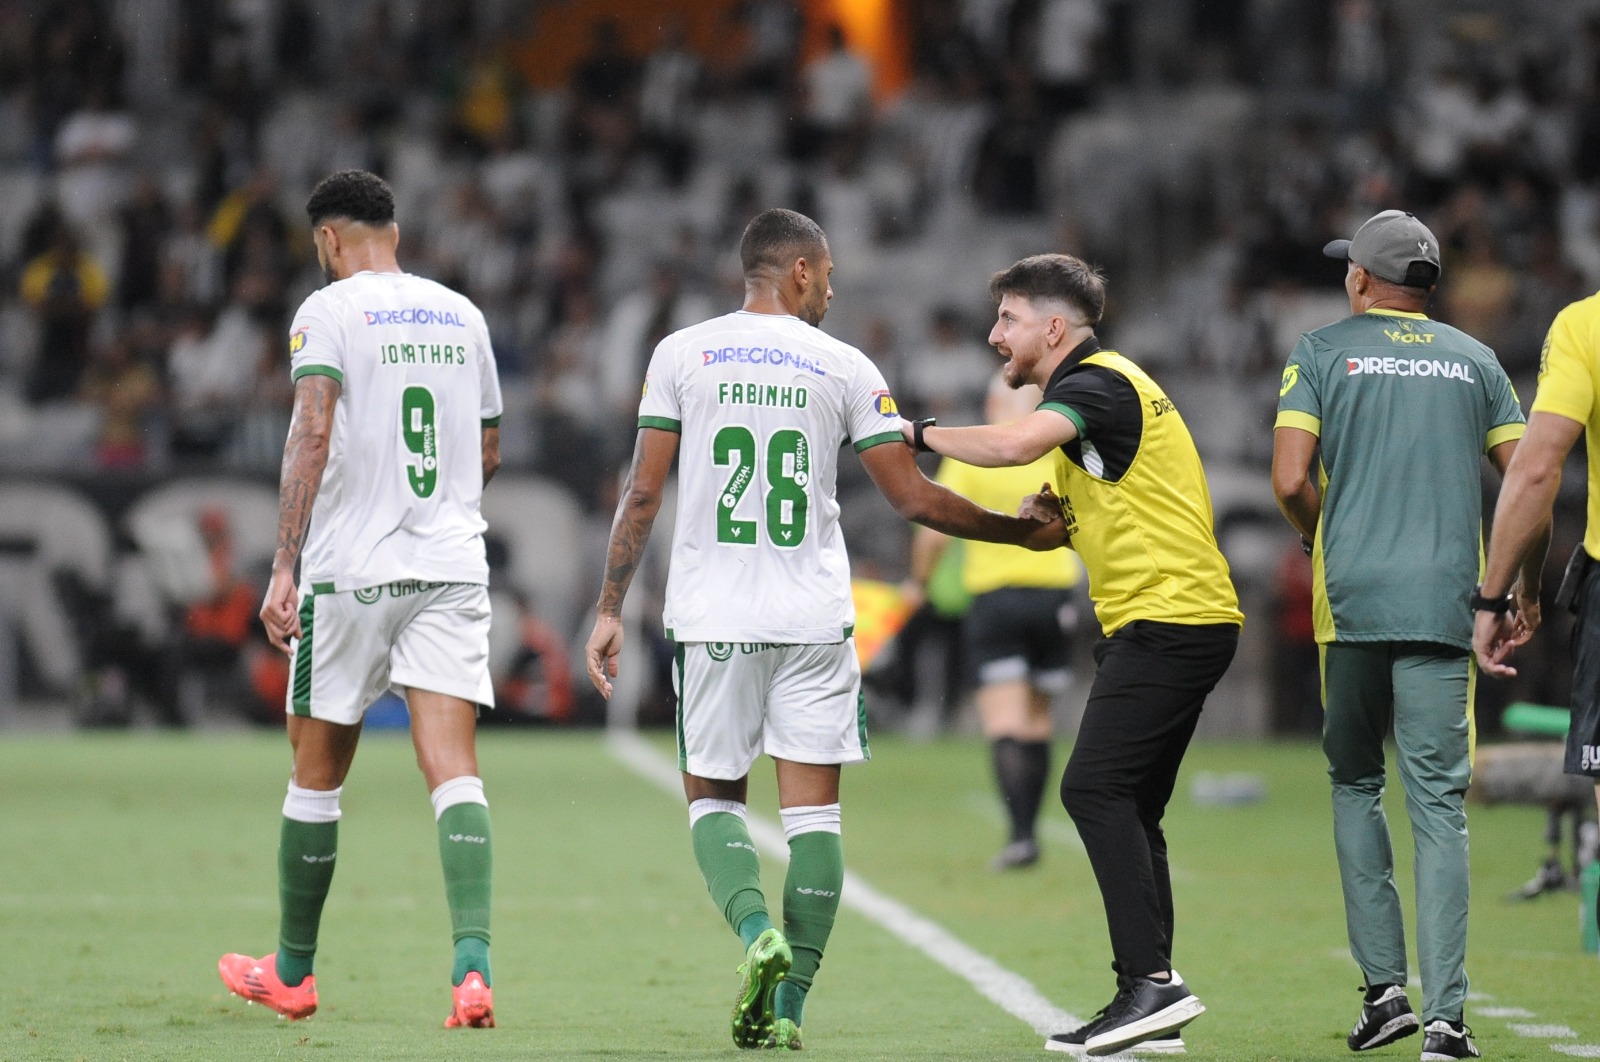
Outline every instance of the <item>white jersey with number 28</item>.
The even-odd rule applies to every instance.
[[[324,287],[307,298],[295,316],[289,336],[293,379],[321,373],[341,382],[329,453],[302,554],[301,588],[347,591],[403,580],[488,583],[481,515],[483,426],[497,424],[502,410],[495,362],[484,317],[467,298],[435,282],[411,274],[363,272]]]
[[[848,441],[858,452],[879,444],[902,445],[898,410],[879,370],[863,353],[792,316],[738,311],[671,334],[655,348],[646,378],[638,425],[680,432],[676,519],[663,622],[675,641],[826,643],[842,641],[854,621],[849,565],[834,490],[840,447]]]

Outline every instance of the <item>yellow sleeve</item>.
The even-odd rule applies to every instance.
[[[1548,333],[1542,353],[1537,388],[1531,411],[1553,413],[1586,425],[1589,420],[1595,401],[1595,370],[1600,351],[1594,341],[1595,311],[1587,301],[1564,308],[1557,316]]]

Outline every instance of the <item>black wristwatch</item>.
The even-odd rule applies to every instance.
[[[932,417],[928,418],[913,420],[912,424],[913,430],[913,449],[918,452],[931,452],[931,448],[926,445],[924,439],[924,432],[926,428],[937,424],[937,418]]]
[[[1469,602],[1469,609],[1473,612],[1487,611],[1496,615],[1503,615],[1512,609],[1512,600],[1509,593],[1502,596],[1491,598],[1483,596],[1481,583],[1474,590]]]

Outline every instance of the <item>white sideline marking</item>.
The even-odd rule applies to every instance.
[[[1532,1012],[1520,1007],[1481,1007],[1475,1009],[1475,1016],[1498,1019],[1531,1018],[1537,1016]]]
[[[858,911],[973,986],[979,993],[1044,1036],[1079,1026],[1082,1020],[1050,1003],[1027,979],[1007,969],[901,903],[877,891],[858,876],[846,870],[841,904]],[[634,732],[615,728],[608,730],[608,745],[616,757],[643,777],[674,794],[682,794],[681,775],[671,763]],[[788,862],[788,843],[780,827],[752,813],[747,820],[751,836],[763,853],[781,862]]]
[[[1576,1031],[1567,1026],[1556,1024],[1540,1024],[1510,1023],[1508,1027],[1519,1036],[1527,1038],[1552,1039],[1576,1039],[1578,1035]]]
[[[1600,1045],[1551,1044],[1550,1046],[1553,1051],[1574,1057],[1591,1058],[1600,1058]]]

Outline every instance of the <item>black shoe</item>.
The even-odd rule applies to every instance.
[[[1422,1062],[1451,1062],[1458,1059],[1482,1057],[1472,1039],[1472,1031],[1461,1021],[1449,1021],[1442,1018],[1427,1023],[1421,1056]]]
[[[991,870],[1000,871],[1029,867],[1037,863],[1040,857],[1040,852],[1037,842],[1032,838],[1025,838],[1009,842],[989,863]]]
[[[1118,974],[1118,990],[1112,1001],[1102,1008],[1083,1025],[1068,1032],[1053,1035],[1047,1039],[1045,1046],[1047,1050],[1083,1055],[1087,1039],[1104,1026],[1112,1012],[1120,1007],[1125,997],[1132,995],[1131,981]]]
[[[1380,1047],[1415,1033],[1420,1025],[1402,986],[1392,984],[1366,987],[1366,995],[1359,1018],[1347,1038],[1347,1044],[1352,1051],[1362,1051]]]
[[[1205,1012],[1205,1007],[1174,971],[1169,982],[1159,982],[1143,977],[1132,978],[1129,992],[1116,998],[1106,1013],[1099,1028],[1089,1034],[1085,1042],[1085,1054],[1092,1056],[1110,1055],[1150,1039],[1169,1036]]]

